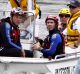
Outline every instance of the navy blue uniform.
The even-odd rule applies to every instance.
[[[5,18],[7,19],[2,19],[0,23],[0,56],[8,56],[17,57],[21,56],[21,49],[22,49],[20,41],[20,32],[18,28],[19,27],[14,24],[11,24],[10,19],[11,18]]]

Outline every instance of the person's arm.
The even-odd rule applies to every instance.
[[[62,42],[61,36],[59,34],[55,34],[52,36],[50,48],[48,49],[42,49],[41,51],[44,55],[48,56],[52,56],[54,54],[59,43]]]
[[[9,23],[5,23],[5,24],[2,28],[2,32],[1,32],[3,37],[5,46],[10,46],[8,47],[15,48],[21,50],[22,48],[20,44],[20,42],[18,45],[12,42],[11,35],[10,36],[11,28]]]

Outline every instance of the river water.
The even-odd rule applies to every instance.
[[[44,38],[46,38],[44,37],[48,34],[45,24],[45,19],[48,14],[49,16],[49,14],[58,16],[59,12],[60,9],[63,8],[68,8],[67,5],[69,2],[69,0],[37,0],[37,1],[39,4],[42,11],[42,17],[39,21],[38,26],[39,24],[39,37]]]
[[[40,6],[41,12],[42,10],[42,15],[41,19],[37,19],[36,24],[37,28],[36,26],[36,32],[35,32],[37,35],[38,36],[41,38],[46,38],[44,37],[48,34],[45,24],[45,20],[46,16],[50,14],[58,16],[59,10],[64,7],[67,7],[67,5],[69,2],[69,0],[37,0],[37,2]],[[3,10],[5,11],[6,9],[7,1],[9,0],[0,0],[0,4],[1,8],[0,6],[0,11]],[[3,18],[1,17],[2,15],[1,13],[0,16],[0,18]],[[3,13],[4,16],[5,13]]]

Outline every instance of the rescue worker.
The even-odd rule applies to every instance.
[[[80,0],[70,0],[70,4],[68,4],[69,7],[72,15],[69,22],[68,27],[67,33],[68,35],[67,42],[68,40],[68,46],[71,48],[75,48],[72,50],[75,50],[75,52],[80,52]],[[80,74],[80,57],[77,64],[75,67],[75,69],[74,74]]]
[[[9,0],[7,6],[7,7],[9,11],[13,8],[16,7],[20,7],[23,11],[27,11],[32,12],[32,13],[31,13],[26,14],[29,16],[25,19],[24,25],[23,23],[23,26],[20,26],[21,29],[25,29],[29,31],[28,29],[30,25],[34,25],[32,24],[35,20],[36,18],[37,20],[38,15],[40,19],[41,17],[41,13],[40,9],[39,4],[36,3],[36,0],[31,0],[32,1],[29,5],[30,0],[29,0],[29,3],[28,0]],[[9,16],[9,12],[8,14],[5,15],[8,16]],[[35,15],[31,14],[34,13],[34,14]],[[33,31],[32,29],[31,31]]]
[[[71,17],[68,24],[67,31],[67,46],[71,47],[72,48],[77,48],[79,46],[80,42],[80,0],[71,0],[70,3],[71,4],[68,4],[70,10],[72,15],[71,16]]]
[[[8,18],[1,19],[0,24],[0,56],[16,57],[20,57],[23,56],[24,58],[25,54],[25,53],[23,49],[22,48],[20,41],[20,31],[18,25],[19,27],[19,24],[23,22],[23,18],[24,18],[26,14],[20,9],[22,8],[17,7],[19,8],[13,8],[10,14],[12,16],[10,17],[6,17]]]
[[[9,0],[8,5],[10,6],[8,7],[14,8],[15,7],[19,7],[24,11],[28,11],[28,0]],[[35,11],[36,17],[39,13],[40,8],[38,4],[36,4],[36,0],[34,0],[33,4],[34,2],[34,7],[33,7]]]
[[[27,9],[27,4],[28,6],[27,1],[28,0],[9,0],[10,3],[13,9],[14,7],[17,8],[15,7],[19,7],[23,10],[26,11]]]
[[[60,24],[59,23],[58,28],[62,34],[63,34],[65,39],[65,44],[67,40],[66,38],[67,38],[66,32],[67,34],[66,27],[67,29],[67,25],[71,15],[70,10],[67,8],[62,8],[62,10],[61,8],[59,12]]]
[[[37,42],[37,43],[33,45],[33,50],[38,50],[42,52],[43,53],[43,57],[46,58],[50,58],[48,57],[55,58],[56,55],[64,54],[64,47],[63,43],[64,45],[64,40],[62,35],[61,34],[58,29],[58,21],[57,17],[53,16],[54,15],[51,15],[47,16],[47,17],[45,21],[47,28],[49,32],[49,36],[48,34],[47,36],[43,42],[42,44],[42,40],[39,39],[40,42]]]
[[[60,22],[61,22],[58,27],[58,29],[62,32],[66,29],[68,21],[69,21],[71,14],[69,9],[67,8],[62,8],[61,10],[60,8],[59,14]]]

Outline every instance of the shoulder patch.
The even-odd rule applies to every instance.
[[[52,38],[56,38],[57,36],[57,34],[53,34],[52,37]]]

